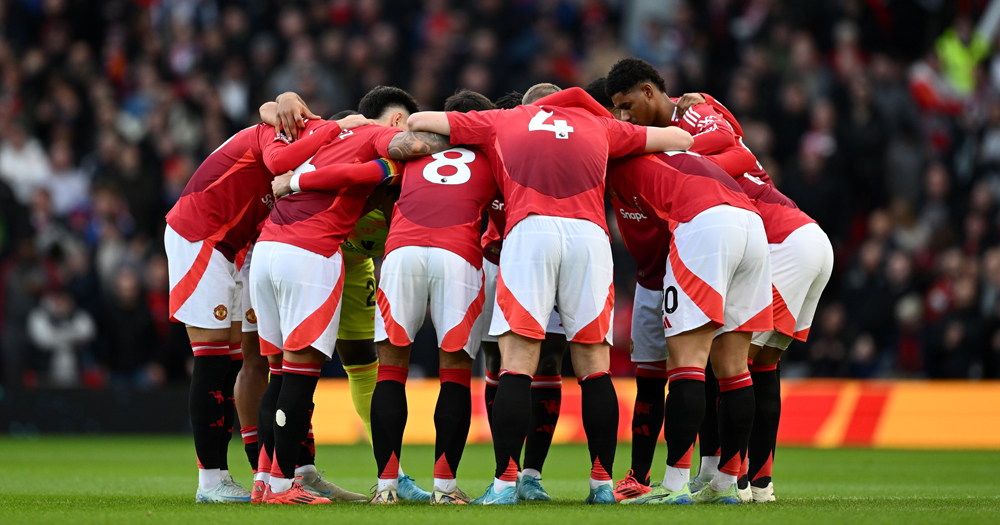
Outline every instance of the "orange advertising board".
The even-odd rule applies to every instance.
[[[981,448],[1000,449],[1000,382],[931,381],[790,380],[782,382],[783,414],[778,436],[779,444],[810,447],[953,448]],[[347,380],[325,379],[320,381],[315,397],[314,432],[318,444],[352,444],[366,440],[364,428],[354,409]],[[412,379],[407,382],[408,420],[404,442],[410,444],[434,444],[433,413],[439,389],[438,379]],[[580,416],[580,388],[571,378],[565,378],[560,419],[554,435],[553,443],[584,443],[585,437]],[[484,382],[474,379],[472,384],[473,410],[469,440],[473,443],[486,443],[491,441],[483,398]],[[614,379],[619,401],[619,440],[629,442],[635,387],[633,378]]]

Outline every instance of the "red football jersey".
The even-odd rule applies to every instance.
[[[405,163],[400,196],[395,206],[386,245],[386,254],[402,246],[427,246],[445,249],[461,256],[478,269],[482,267],[482,254],[479,242],[483,209],[496,195],[498,190],[488,159],[479,150],[458,147]]]
[[[265,223],[258,241],[276,241],[296,246],[327,257],[336,253],[363,213],[367,199],[375,185],[353,185],[333,191],[301,191],[279,199]],[[331,141],[318,149],[314,156],[294,170],[300,173],[335,164],[368,162],[388,155],[388,145],[395,134],[402,131],[396,128],[368,125],[344,131]],[[321,132],[317,130],[325,121],[307,122],[304,133]]]
[[[208,241],[230,261],[251,241],[274,206],[274,199],[270,182],[274,177],[267,164],[296,165],[306,160],[313,153],[300,147],[290,148],[278,136],[274,127],[262,123],[239,132],[214,151],[199,167],[190,179],[178,201],[166,216],[166,222],[181,236],[191,242]]]
[[[653,290],[662,290],[666,267],[666,261],[669,250],[669,237],[659,230],[654,222],[641,211],[627,204],[618,198],[612,197],[611,202],[615,215],[618,227],[627,249],[637,263],[637,282],[645,288]]]
[[[800,210],[794,202],[783,194],[771,183],[769,178],[761,179],[748,172],[736,179],[740,187],[752,201],[762,218],[766,232],[769,244],[781,243],[793,232],[802,226],[815,222],[812,218]]]
[[[483,233],[481,243],[483,257],[496,265],[499,265],[500,255],[502,249],[503,235],[506,223],[506,219],[504,201],[502,195],[497,195],[491,202],[487,208],[488,214],[488,223],[486,231]]]
[[[699,155],[683,152],[669,154],[665,153],[650,154],[610,162],[608,170],[608,178],[612,196],[625,203],[630,203],[655,223],[662,232],[670,233],[677,223],[688,222],[701,212],[717,205],[728,205],[757,213],[756,209],[734,180],[717,166]]]
[[[720,166],[732,175],[757,208],[763,220],[769,244],[782,243],[788,235],[803,225],[815,223],[813,219],[799,209],[795,203],[780,192],[761,165],[755,159],[754,166],[743,174],[739,174],[727,169],[724,165]],[[696,107],[710,106],[715,114],[722,116],[729,125],[736,137],[736,145],[750,152],[742,142],[742,128],[729,110],[710,95],[703,94],[707,102]],[[697,139],[692,151],[705,155],[711,155],[720,151],[707,151],[708,147],[699,148]]]
[[[497,182],[504,197],[507,218],[504,236],[519,222],[531,214],[589,220],[607,230],[603,199],[607,163],[608,159],[645,152],[646,128],[599,116],[584,107],[561,107],[560,101],[589,96],[577,88],[571,88],[544,98],[529,106],[519,106],[513,109],[463,113],[447,112],[451,131],[451,143],[475,145],[481,148],[490,159]]]
[[[689,151],[705,154],[717,153],[736,144],[736,135],[728,121],[707,102],[690,107],[683,115],[679,115],[679,111],[676,106],[669,125],[677,126],[691,134],[694,139],[694,144]],[[675,103],[678,99],[672,99]]]

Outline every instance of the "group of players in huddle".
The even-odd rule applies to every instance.
[[[444,504],[505,504],[550,499],[539,481],[559,414],[562,356],[568,346],[582,393],[582,416],[591,459],[588,503],[663,504],[773,502],[771,474],[780,409],[778,359],[793,339],[806,340],[819,297],[832,272],[833,251],[823,230],[778,190],[742,140],[741,126],[724,106],[706,93],[669,98],[662,77],[647,63],[630,57],[584,89],[541,84],[493,101],[465,89],[446,100],[444,112],[420,112],[414,99],[401,88],[378,86],[357,107],[324,121],[311,113],[292,92],[260,107],[262,123],[235,134],[201,164],[167,218],[165,245],[169,262],[171,319],[186,324],[195,357],[189,406],[200,473],[196,501],[323,505],[337,500],[392,504],[402,499]],[[372,442],[379,480],[370,497],[341,489],[317,472],[310,419],[320,368],[337,350],[347,372],[353,401]],[[638,268],[632,320],[632,361],[637,363],[631,469],[616,485],[612,478],[619,416],[617,396],[608,371],[614,298],[613,269],[604,198],[610,198],[621,235]],[[438,340],[441,388],[435,411],[436,438],[433,491],[422,490],[399,466],[407,411],[405,389],[411,345],[429,310]],[[474,500],[457,487],[456,476],[471,424],[471,366],[481,347],[486,357],[486,403],[496,454],[495,480]],[[236,409],[255,484],[249,492],[232,479],[226,459]],[[650,467],[661,427],[669,450],[662,483],[650,483]],[[689,473],[696,438],[702,455],[698,474]],[[384,256],[377,287],[372,257]]]

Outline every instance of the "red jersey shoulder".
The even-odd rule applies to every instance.
[[[389,144],[394,136],[402,131],[397,128],[374,125],[368,125],[342,131],[339,135],[329,143],[321,147],[309,163],[318,166],[341,163],[366,162],[381,157],[387,157]]]

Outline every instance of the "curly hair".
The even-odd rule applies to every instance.
[[[621,60],[614,65],[608,74],[605,91],[608,97],[612,97],[618,93],[628,93],[644,82],[649,82],[658,88],[661,92],[666,93],[665,81],[657,70],[650,64],[640,59],[632,57]]]
[[[583,89],[600,104],[605,108],[610,109],[614,107],[611,97],[606,93],[607,77],[601,77],[594,80]]]
[[[516,106],[521,105],[521,101],[524,95],[517,91],[513,91],[498,98],[493,104],[499,109],[512,109]]]

